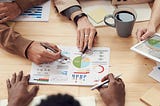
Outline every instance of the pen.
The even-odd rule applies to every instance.
[[[92,87],[91,90],[97,89],[98,88],[102,86],[107,83],[109,83],[109,80],[106,80]],[[119,78],[122,74],[119,75],[114,78]]]
[[[88,47],[88,41],[83,51],[82,52],[81,56],[87,51]],[[96,31],[94,38],[97,36],[97,32]]]
[[[82,54],[84,54],[88,48],[88,44],[87,44],[82,52]]]
[[[59,52],[58,51],[47,45],[43,43],[40,43],[42,47],[43,46],[46,50],[47,49],[55,53]],[[60,55],[66,59],[70,59],[70,58],[62,54]]]

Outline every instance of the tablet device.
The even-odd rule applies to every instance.
[[[131,46],[131,50],[132,50],[140,54],[145,56],[158,62],[160,62],[160,34],[156,33],[152,36],[152,37],[144,41],[142,41],[132,47]]]

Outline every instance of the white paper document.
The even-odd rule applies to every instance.
[[[149,76],[158,81],[159,83],[160,81],[160,66],[156,66],[156,68],[155,66],[150,74],[149,72]]]
[[[93,96],[89,96],[85,97],[75,97],[75,99],[79,101],[81,105],[82,106],[96,106],[95,99],[95,97]],[[42,99],[43,100],[44,100],[48,97],[46,95],[43,95],[35,97],[32,101],[28,106],[36,106],[40,104]],[[0,106],[7,106],[8,104],[8,100],[6,99],[2,99],[4,100],[0,100]]]
[[[154,33],[154,36],[144,41],[140,42],[132,47],[131,46],[131,50],[136,51],[134,52],[140,53],[140,54],[145,56],[158,62],[160,62],[160,34],[156,33],[155,35]]]
[[[25,11],[24,10],[24,14],[23,12],[19,17],[14,20],[17,21],[48,21],[49,19],[50,9],[51,1],[49,1],[41,5],[36,6]]]
[[[31,76],[29,81],[30,83],[49,84],[69,85],[78,85],[91,86],[97,84],[104,76],[108,74],[109,66],[110,53],[110,49],[106,47],[95,47],[91,50],[89,50],[82,56],[81,57],[81,52],[75,47],[60,47],[62,50],[62,54],[65,55],[71,59],[64,60],[63,58],[51,63],[38,65],[32,63],[32,67],[30,76]]]

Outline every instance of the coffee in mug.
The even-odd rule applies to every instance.
[[[111,15],[105,16],[104,21],[106,25],[113,27],[115,27],[119,36],[122,37],[129,37],[131,35],[134,24],[136,20],[136,12],[131,8],[125,7],[127,8],[118,8],[114,11],[113,15]],[[114,23],[112,24],[106,21],[110,18],[112,18],[114,21]]]

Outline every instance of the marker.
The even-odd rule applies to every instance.
[[[109,80],[104,80],[106,81],[101,82],[98,84],[92,87],[91,90],[97,89],[98,88],[102,86],[107,83],[109,83]],[[119,78],[122,74],[119,75],[114,78]]]
[[[55,53],[57,53],[57,50],[56,50],[49,46],[43,43],[40,43],[42,47],[43,46],[46,50],[47,49]],[[66,59],[70,59],[70,58],[62,54],[60,55]]]

